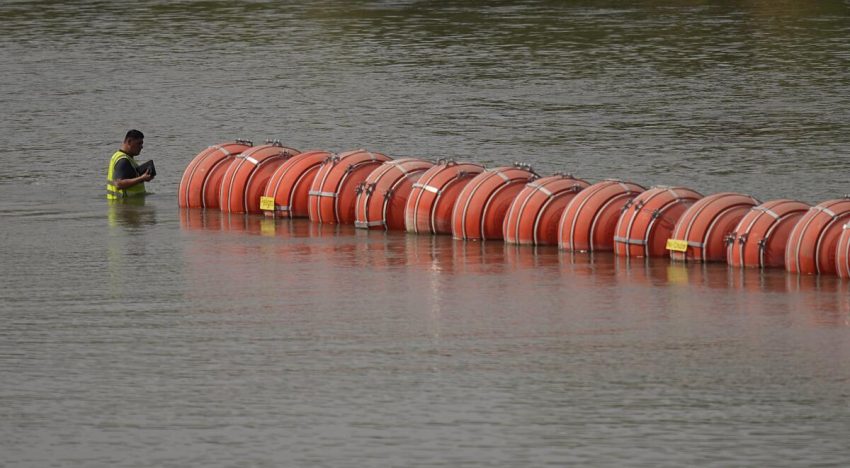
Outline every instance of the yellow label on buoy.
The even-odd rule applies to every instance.
[[[672,239],[668,239],[666,243],[666,249],[679,252],[683,252],[687,251],[688,246],[688,242],[685,240]]]
[[[275,207],[275,197],[261,196],[260,199],[260,209],[264,211],[274,211]]]

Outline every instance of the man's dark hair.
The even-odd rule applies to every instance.
[[[129,130],[125,136],[125,141],[129,139],[136,140],[142,140],[144,139],[144,135],[141,131],[134,129],[130,130]]]

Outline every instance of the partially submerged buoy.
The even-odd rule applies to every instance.
[[[554,245],[558,243],[558,232],[561,216],[568,203],[583,189],[589,186],[589,182],[563,174],[556,174],[551,176],[534,180],[528,183],[513,200],[509,208],[503,224],[503,238],[508,243],[519,244]]]
[[[788,238],[795,225],[810,208],[808,204],[794,200],[780,199],[766,202],[750,209],[740,221],[729,236],[727,242],[727,251],[726,260],[728,264],[735,267],[782,268],[785,264],[785,252]]]
[[[843,225],[836,249],[836,273],[843,278],[850,278],[850,223]]]
[[[280,165],[271,176],[261,199],[261,208],[266,215],[273,217],[292,218],[309,217],[308,204],[309,191],[320,166],[332,154],[327,151],[313,150],[301,153],[290,158]]]
[[[205,218],[196,216],[191,209],[220,208],[222,226],[237,227],[254,221],[234,214],[263,212],[270,217],[307,217],[320,224],[352,224],[361,229],[404,229],[414,233],[452,233],[455,238],[470,240],[502,239],[512,244],[558,244],[561,249],[575,252],[611,250],[628,262],[630,257],[669,256],[675,260],[702,261],[725,261],[736,267],[785,267],[786,271],[808,274],[836,273],[850,278],[850,198],[826,201],[814,207],[792,200],[774,200],[760,205],[756,198],[736,193],[718,193],[706,197],[685,187],[654,187],[648,191],[636,183],[608,180],[593,184],[560,174],[542,179],[523,164],[486,170],[480,165],[441,160],[434,164],[411,157],[394,161],[386,155],[359,150],[338,154],[316,150],[302,154],[277,142],[256,146],[242,139],[208,147],[190,161],[183,173],[177,193],[183,227],[210,226]],[[262,234],[275,233],[275,220],[260,222]],[[520,255],[528,249],[515,247],[507,252]],[[337,233],[348,226],[328,226]]]
[[[612,251],[614,247],[614,239],[616,227],[624,205],[646,189],[642,186],[631,182],[616,180],[604,180],[589,186],[575,195],[565,208],[559,223],[558,232],[558,243],[560,248],[569,251]]]
[[[412,185],[412,189],[405,208],[405,227],[408,232],[417,233],[451,234],[452,213],[454,205],[463,188],[477,175],[484,171],[484,167],[478,164],[470,163],[458,163],[453,160],[442,160],[423,173],[417,182]]]
[[[328,157],[319,168],[309,192],[308,203],[309,218],[312,222],[331,224],[353,224],[355,219],[356,189],[357,185],[364,181],[373,170],[392,158],[380,153],[370,152],[363,149],[359,149]]]
[[[529,166],[517,163],[513,166],[503,167],[486,170],[472,179],[462,190],[457,199],[453,211],[452,220],[452,233],[455,238],[475,240],[503,239],[503,222],[512,201],[525,185],[538,177]]]
[[[700,193],[685,187],[654,187],[643,192],[626,204],[624,210],[619,219],[615,232],[615,253],[620,256],[631,257],[659,257],[668,256],[667,241],[670,237],[677,221],[686,210],[703,196]]]
[[[238,213],[260,213],[260,198],[264,192],[267,182],[278,166],[292,156],[298,154],[298,150],[286,147],[277,141],[270,143],[253,147],[236,156],[231,162],[223,176],[219,194],[221,212]]]
[[[403,158],[385,162],[380,166],[372,171],[366,179],[356,189],[355,227],[364,229],[405,230],[404,210],[413,185],[422,175],[426,171],[433,166],[432,162],[414,158]]]
[[[194,157],[187,166],[182,176],[178,190],[178,206],[184,208],[219,208],[219,192],[223,175],[229,164],[237,155],[250,148],[254,144],[246,140],[237,140],[210,146]]]
[[[727,237],[735,228],[739,222],[751,209],[759,204],[758,200],[748,195],[730,192],[723,192],[710,195],[698,200],[686,210],[678,220],[671,236],[666,246],[670,253],[671,259],[682,261],[717,262],[726,261],[726,247]]]
[[[785,265],[786,270],[793,273],[808,274],[836,274],[836,254],[839,238],[842,233],[844,225],[850,218],[850,199],[843,198],[825,201],[809,209],[795,225],[788,239],[786,248]]]

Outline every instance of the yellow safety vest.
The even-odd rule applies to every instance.
[[[115,186],[114,179],[114,169],[117,163],[122,159],[127,159],[134,169],[138,170],[138,165],[134,159],[119,149],[112,156],[108,167],[107,176],[107,199],[114,200],[129,197],[143,195],[147,193],[143,182],[126,189],[119,189]]]

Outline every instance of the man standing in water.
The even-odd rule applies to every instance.
[[[112,155],[107,172],[107,199],[113,200],[137,196],[144,196],[146,192],[144,182],[152,180],[154,176],[149,168],[144,169],[144,172],[140,172],[139,166],[134,157],[140,154],[143,147],[144,134],[136,129],[127,132],[121,148]]]

